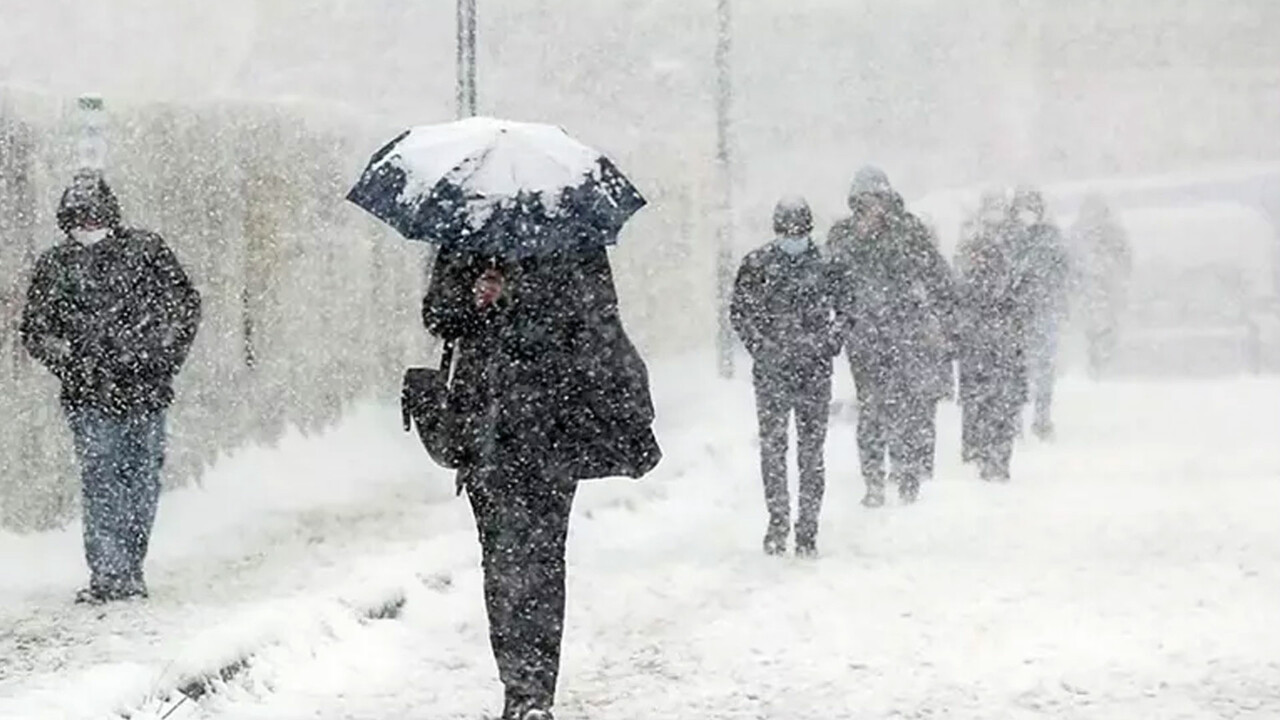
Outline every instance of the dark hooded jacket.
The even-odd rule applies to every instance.
[[[601,248],[520,259],[498,260],[463,251],[441,250],[437,256],[423,307],[424,326],[434,335],[456,343],[457,361],[450,400],[462,419],[466,457],[463,469],[520,467],[541,478],[580,480],[616,476],[639,478],[654,468],[662,456],[652,430],[654,415],[646,366],[623,330],[607,252]],[[504,294],[493,307],[476,309],[472,288],[486,268],[496,265],[504,272]]]
[[[1043,221],[1021,228],[1018,253],[1028,285],[1024,295],[1030,306],[1029,311],[1034,321],[1052,327],[1065,318],[1068,310],[1072,273],[1067,248],[1061,231],[1052,223]]]
[[[136,410],[158,411],[167,408],[173,400],[172,382],[186,358],[197,331],[201,313],[200,297],[173,253],[158,234],[120,227],[118,206],[106,183],[99,180],[87,200],[65,195],[58,211],[59,224],[69,237],[39,257],[29,289],[20,329],[22,340],[30,355],[50,369],[62,384],[61,403],[69,410],[86,407],[121,414]],[[90,246],[81,245],[70,237],[71,230],[87,215],[110,228],[110,236]]]
[[[1123,303],[1127,281],[1132,269],[1133,262],[1131,245],[1123,227],[1108,207],[1097,200],[1091,200],[1080,210],[1080,215],[1071,231],[1072,280],[1079,286],[1074,290],[1081,294],[1090,315],[1103,317],[1114,323],[1113,314],[1117,306]]]
[[[961,399],[968,401],[983,397],[1000,397],[1010,408],[1027,400],[1028,382],[1025,358],[1031,325],[1035,317],[1035,305],[1032,299],[1035,288],[1035,276],[1019,258],[1019,228],[1005,223],[986,227],[964,242],[959,250],[957,265],[961,270],[959,280],[961,312],[959,325],[961,341]]]
[[[950,393],[955,303],[955,292],[949,267],[935,245],[926,226],[906,210],[899,196],[893,195],[886,227],[871,236],[861,231],[854,216],[838,221],[829,233],[828,247],[837,271],[837,321],[851,357],[860,392],[883,392],[895,397],[911,396],[938,399]]]

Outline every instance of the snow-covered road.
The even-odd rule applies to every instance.
[[[939,478],[925,488],[921,504],[872,512],[860,508],[852,424],[835,422],[829,441],[829,486],[818,560],[766,558],[758,551],[763,524],[749,388],[741,381],[725,387],[688,368],[656,377],[666,461],[643,483],[605,482],[584,486],[570,536],[570,604],[558,718],[599,718],[1276,718],[1280,707],[1280,383],[1266,379],[1185,384],[1064,382],[1060,398],[1058,443],[1021,445],[1011,486],[984,485],[957,461],[955,409],[943,408]],[[156,549],[158,597],[148,606],[75,619],[71,634],[91,649],[60,647],[81,677],[95,674],[100,685],[120,672],[137,684],[166,671],[164,658],[208,658],[239,633],[256,653],[248,670],[213,695],[178,708],[169,718],[478,718],[497,710],[500,694],[488,652],[474,538],[464,502],[450,500],[446,477],[412,468],[424,459],[396,439],[356,438],[348,427],[326,443],[281,448],[271,462],[286,468],[323,446],[316,473],[350,494],[326,490],[328,500],[271,514],[269,494],[251,497],[242,528],[263,527],[209,560],[196,547]],[[47,690],[66,679],[44,651],[28,655],[36,667],[4,670],[0,696],[15,690],[25,712],[71,708]],[[379,587],[403,587],[408,601],[399,620],[370,622],[333,610],[332,595]],[[173,706],[158,703],[133,717],[158,717]],[[70,553],[71,537],[43,549]],[[69,589],[75,578],[64,579],[39,591]],[[146,624],[150,613],[169,623]]]

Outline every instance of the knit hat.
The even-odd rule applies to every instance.
[[[117,228],[121,221],[121,212],[117,198],[103,178],[97,172],[83,171],[76,175],[72,183],[63,193],[56,214],[57,226],[66,233],[88,227],[96,227]]]
[[[773,216],[774,232],[780,236],[791,237],[801,237],[809,235],[813,231],[814,225],[812,213],[809,205],[803,197],[794,196],[784,198],[777,203]]]

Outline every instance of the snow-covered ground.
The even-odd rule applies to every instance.
[[[851,422],[834,422],[828,445],[829,488],[818,560],[766,558],[758,551],[763,525],[750,392],[745,380],[722,385],[692,361],[655,372],[665,463],[645,482],[598,482],[583,487],[572,529],[570,607],[559,705],[560,718],[1280,718],[1280,443],[1280,381],[1251,379],[1197,383],[1062,383],[1057,443],[1021,445],[1011,486],[984,485],[958,463],[955,408],[943,409],[939,475],[917,507],[862,510]],[[0,561],[20,574],[0,591],[0,718],[102,717],[115,707],[149,719],[352,718],[478,718],[497,710],[501,694],[488,651],[473,532],[464,502],[452,499],[449,483],[399,431],[389,408],[365,408],[327,437],[303,438],[227,460],[200,489],[166,496],[151,566],[155,596],[149,603],[88,612],[65,602],[81,573],[75,532],[24,539],[0,537]],[[199,703],[147,702],[183,673],[207,671],[243,652],[254,653],[247,670]],[[407,600],[399,620],[370,621],[349,609],[402,593]]]
[[[368,406],[356,409],[341,426],[322,437],[289,436],[276,448],[251,448],[223,460],[199,487],[168,493],[163,497],[148,566],[152,600],[95,609],[70,604],[74,591],[86,581],[78,523],[61,532],[29,536],[0,535],[0,562],[7,580],[0,587],[0,718],[100,717],[105,708],[135,704],[154,690],[168,689],[186,675],[204,672],[223,657],[231,659],[271,634],[277,617],[298,617],[299,604],[322,590],[362,603],[367,587],[385,578],[352,576],[365,570],[347,564],[362,551],[377,552],[407,525],[404,515],[425,516],[448,496],[447,479],[435,477],[419,460],[420,450],[396,431],[399,418],[390,408]],[[213,627],[218,637],[200,640],[198,634]],[[394,595],[395,586],[383,584],[381,592]]]

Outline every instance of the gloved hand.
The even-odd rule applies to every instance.
[[[830,357],[838,357],[844,349],[845,341],[843,334],[837,331],[834,331],[828,335],[826,351]]]
[[[503,294],[505,281],[502,273],[498,269],[490,268],[483,273],[477,280],[473,288],[473,296],[476,307],[481,309],[493,306]]]

